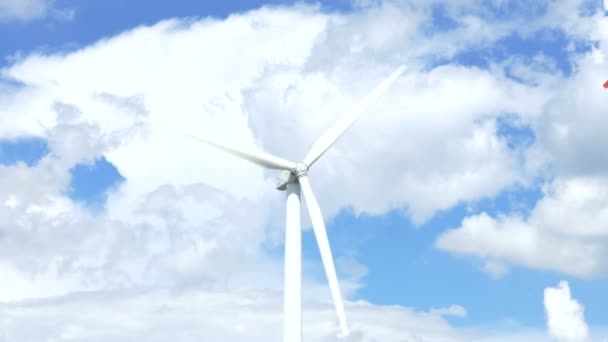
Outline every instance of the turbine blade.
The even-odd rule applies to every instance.
[[[406,69],[403,65],[398,68],[366,96],[357,107],[347,113],[340,119],[329,129],[315,141],[311,148],[303,160],[304,163],[310,166],[328,150],[360,116],[366,109],[380,97],[384,91],[388,89],[401,74]]]
[[[188,134],[175,129],[170,129],[178,134],[214,147],[238,157],[249,161],[266,168],[272,169],[291,170],[296,167],[296,163],[290,161],[270,154],[262,151],[247,150],[201,137]]]
[[[308,211],[316,238],[318,244],[321,257],[336,310],[340,327],[341,335],[348,336],[348,329],[342,297],[334,264],[325,226],[320,208],[311,188],[310,182],[307,176],[299,178],[301,190],[307,205]]]

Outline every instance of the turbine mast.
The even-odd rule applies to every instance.
[[[283,338],[284,342],[301,342],[302,338],[302,263],[301,220],[300,185],[296,182],[290,182],[287,187],[286,212],[285,249],[284,280],[284,325]]]

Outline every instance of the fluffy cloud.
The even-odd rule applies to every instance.
[[[526,218],[520,215],[503,215],[495,218],[483,213],[465,218],[459,228],[445,232],[437,240],[437,247],[457,254],[474,255],[481,257],[489,264],[486,270],[491,274],[496,274],[490,265],[499,264],[504,268],[504,263],[557,271],[581,277],[608,275],[608,269],[603,261],[608,255],[608,183],[604,177],[578,177],[576,178],[558,178],[544,187],[544,196]],[[497,275],[505,274],[503,269]]]
[[[585,277],[601,275],[605,275],[608,271],[603,261],[607,255],[606,244],[604,240],[599,240],[580,239],[544,231],[539,227],[519,217],[502,217],[495,219],[484,213],[478,215],[465,218],[459,228],[444,233],[438,238],[436,243],[438,247],[456,254],[475,255],[486,261],[485,271],[495,276],[503,276],[506,271],[504,263],[527,266],[532,268],[553,270],[577,276]]]
[[[282,57],[275,52],[290,39],[305,43],[322,27],[323,17],[312,17],[305,11],[265,11],[231,19],[226,23],[210,20],[190,24],[175,20],[131,32],[63,57],[32,56],[22,63],[4,71],[4,75],[22,81],[26,86],[6,89],[0,96],[6,105],[0,115],[2,136],[14,138],[24,135],[38,135],[48,139],[51,153],[32,169],[22,165],[6,167],[7,196],[20,204],[3,207],[2,243],[7,245],[4,271],[15,279],[15,291],[4,290],[2,300],[9,300],[58,294],[79,289],[89,290],[133,286],[209,284],[226,283],[239,270],[245,270],[261,258],[260,249],[265,236],[266,217],[279,197],[262,170],[159,129],[154,123],[171,121],[174,126],[196,127],[246,145],[255,142],[239,106],[239,89],[251,83],[267,60],[302,58],[299,48],[286,50]],[[70,177],[69,169],[78,163],[91,161],[103,154],[114,164],[127,181],[110,195],[103,215],[92,214],[72,203],[64,194]],[[244,49],[252,35],[268,46],[250,41],[249,65],[235,56],[230,68],[220,70],[217,66],[235,43]],[[139,49],[142,60],[157,56],[148,66],[124,57]],[[271,38],[276,30],[288,32],[286,27],[297,21],[302,22],[281,40]],[[216,37],[229,37],[229,44]],[[58,286],[47,286],[49,281],[56,282]],[[33,283],[32,288],[22,284]]]
[[[589,340],[589,334],[587,325],[584,319],[584,307],[572,298],[569,286],[567,282],[561,281],[556,288],[546,288],[544,294],[544,303],[549,334],[558,342],[580,342]]]
[[[274,154],[298,160],[323,130],[398,65],[405,62],[410,70],[316,166],[310,175],[327,218],[350,206],[357,212],[381,214],[393,209],[408,211],[416,222],[423,222],[439,210],[495,194],[512,185],[527,182],[527,176],[541,168],[530,164],[524,170],[519,157],[497,133],[496,119],[513,111],[539,125],[554,89],[516,83],[499,69],[483,70],[450,65],[431,67],[436,58],[448,57],[479,42],[489,43],[517,25],[491,26],[481,17],[465,16],[457,30],[435,39],[419,34],[419,24],[430,18],[430,6],[403,6],[393,3],[367,7],[350,15],[324,14],[314,7],[266,8],[218,20],[167,20],[151,26],[140,27],[70,53],[53,55],[32,54],[2,70],[2,77],[17,81],[0,87],[0,138],[39,136],[49,141],[50,153],[32,168],[21,164],[0,167],[3,192],[0,196],[0,277],[12,281],[0,290],[0,302],[19,301],[1,306],[3,339],[40,340],[43,335],[63,339],[133,340],[157,328],[158,339],[238,339],[239,335],[268,340],[268,332],[279,334],[280,297],[266,292],[282,288],[281,265],[263,252],[263,244],[275,235],[283,215],[282,195],[272,188],[273,174],[168,132],[162,127],[168,125],[248,147],[259,146]],[[382,307],[364,303],[348,303],[356,340],[453,341],[472,337],[449,326],[440,314],[463,315],[467,312],[459,306],[418,314],[401,307]],[[119,171],[126,181],[110,193],[103,213],[91,213],[65,196],[71,166],[105,156]],[[330,304],[309,300],[310,321],[305,323],[311,340],[331,339],[334,315]],[[474,233],[476,223],[495,225],[464,252],[479,254],[502,228],[502,222],[486,216],[468,219]],[[113,324],[118,303],[140,320],[128,320],[123,330],[106,329]],[[549,133],[530,154],[544,162],[551,153]],[[366,275],[365,266],[344,258],[342,266],[356,278]],[[493,245],[500,255],[492,255],[494,273],[503,272],[498,263],[509,258],[509,249]],[[582,242],[574,261],[602,251]],[[201,290],[181,297],[173,292],[154,292],[160,288]],[[524,248],[534,248],[534,234],[529,232],[521,237]],[[248,300],[243,286],[263,291],[259,296]],[[526,232],[527,222],[509,224],[507,229]],[[194,324],[191,317],[207,317],[209,326]],[[577,208],[583,216],[595,207],[582,205]],[[592,262],[581,269],[593,273],[598,266]],[[225,325],[226,317],[238,317],[240,323]],[[564,249],[564,260],[572,261],[572,249]],[[98,291],[99,296],[73,294],[80,291]],[[22,301],[66,294],[58,299]],[[182,329],[190,321],[195,330]],[[327,298],[326,287],[317,297]],[[121,293],[111,292],[123,288],[134,289]],[[601,231],[590,227],[589,235]],[[153,289],[140,294],[139,288]],[[346,283],[346,289],[359,285]]]
[[[211,286],[228,281],[239,269],[251,266],[256,260],[263,233],[267,202],[237,197],[202,183],[181,186],[165,184],[139,198],[129,217],[113,218],[105,214],[94,214],[74,203],[64,194],[69,178],[69,168],[86,156],[91,158],[116,141],[109,139],[96,144],[93,138],[98,130],[82,124],[60,124],[48,132],[51,153],[30,169],[23,164],[1,167],[3,193],[0,197],[1,256],[0,273],[6,280],[0,292],[0,300],[8,301],[26,298],[59,295],[77,290],[92,290],[131,286],[172,285],[180,287],[204,284]]]
[[[431,41],[415,33],[421,20],[428,20],[429,8],[423,6],[411,7],[386,4],[352,16],[323,15],[310,8],[291,10],[260,10],[222,22],[210,20],[190,23],[167,21],[151,27],[143,27],[64,56],[30,56],[4,72],[6,76],[45,89],[37,105],[56,97],[84,108],[88,119],[97,121],[103,133],[115,130],[110,123],[122,118],[106,105],[104,112],[92,92],[124,97],[139,96],[151,114],[148,121],[189,128],[190,132],[216,136],[245,145],[258,143],[271,152],[296,160],[302,157],[313,140],[399,63],[411,63],[410,71],[316,166],[311,175],[328,218],[346,206],[358,212],[380,214],[393,209],[407,209],[417,223],[424,222],[438,210],[449,208],[460,202],[495,195],[506,187],[524,181],[517,157],[496,134],[495,119],[506,112],[532,116],[539,111],[546,98],[544,90],[519,84],[499,73],[447,65],[426,72],[426,63],[420,65],[418,57],[440,56],[446,47],[441,37]],[[256,184],[239,175],[244,173],[262,175],[255,167],[243,166],[248,171],[237,171],[237,167],[222,170],[221,176],[209,177],[214,168],[206,168],[204,175],[181,166],[198,162],[168,150],[194,147],[186,142],[163,143],[172,137],[157,132],[149,134],[144,143],[134,142],[105,154],[127,180],[123,193],[151,191],[158,183],[179,181],[185,183],[206,179],[208,183],[234,190]],[[49,126],[55,121],[45,108],[30,108],[29,112]],[[152,151],[167,162],[161,167],[153,167],[140,158]],[[448,44],[454,53],[472,43],[476,36],[460,34],[468,41]],[[215,158],[230,159],[199,146],[200,153],[210,153]],[[397,43],[402,41],[421,47],[404,49]],[[299,22],[298,28],[286,27],[293,22]],[[197,166],[205,164],[200,157]],[[391,32],[388,37],[378,32]],[[100,66],[91,71],[90,65]]]
[[[345,137],[316,164],[311,173],[322,189],[333,189],[321,195],[321,202],[330,214],[349,206],[360,212],[381,214],[389,210],[407,207],[416,222],[426,221],[436,210],[449,208],[459,202],[496,194],[505,187],[522,180],[516,156],[508,148],[505,141],[497,138],[494,118],[505,112],[535,112],[544,97],[535,91],[480,70],[449,66],[437,68],[427,73],[412,71],[399,82]],[[251,127],[268,146],[277,146],[280,155],[301,157],[317,134],[327,128],[348,105],[364,95],[370,87],[361,87],[358,78],[379,80],[377,68],[370,65],[356,74],[339,70],[328,79],[316,73],[300,76],[296,70],[279,71],[263,79],[260,87],[245,98]],[[335,88],[336,83],[352,89],[347,95]],[[513,102],[510,97],[519,97],[531,101]],[[280,104],[275,100],[277,92],[283,100]],[[380,75],[387,74],[391,69],[384,67]],[[284,113],[292,113],[293,118],[286,118]]]
[[[520,265],[540,269],[547,269],[581,277],[602,276],[608,274],[608,269],[603,261],[608,255],[608,183],[604,177],[578,177],[576,178],[559,178],[548,184],[544,189],[544,196],[526,218],[520,215],[503,215],[495,218],[483,213],[465,218],[459,228],[445,232],[437,239],[437,247],[458,254],[479,256],[490,265],[497,264],[506,266],[502,263]],[[492,268],[485,267],[487,271],[493,275]],[[504,274],[503,270],[498,275]]]
[[[0,337],[7,341],[129,341],[138,340],[161,341],[174,340],[187,341],[216,340],[281,341],[281,314],[282,296],[278,292],[260,291],[233,291],[229,293],[221,291],[210,291],[204,292],[139,289],[120,291],[77,294],[64,297],[0,305],[0,323],[3,327]],[[317,341],[342,341],[365,342],[388,341],[421,342],[474,341],[501,342],[501,338],[484,332],[454,329],[441,315],[462,313],[462,307],[454,307],[427,312],[417,312],[403,307],[374,305],[364,302],[346,303],[353,333],[346,339],[338,339],[335,335],[335,315],[332,303],[305,300],[303,318],[304,340]],[[503,331],[502,338],[511,338],[520,341],[548,341],[537,332],[513,335]]]
[[[172,19],[149,27],[141,27],[65,55],[30,55],[1,73],[24,85],[5,88],[0,96],[6,105],[0,113],[0,134],[5,137],[36,135],[49,139],[50,155],[30,171],[47,174],[10,194],[20,201],[22,207],[2,209],[11,212],[6,241],[21,238],[33,247],[27,252],[5,255],[14,269],[23,262],[18,255],[28,255],[43,266],[28,272],[50,273],[58,279],[69,274],[86,289],[102,289],[107,287],[164,284],[171,278],[178,283],[222,279],[219,270],[229,271],[259,255],[262,242],[267,239],[266,223],[281,221],[283,207],[271,184],[273,174],[172,134],[162,128],[166,124],[245,146],[259,145],[277,155],[297,159],[325,128],[394,68],[394,62],[408,60],[390,43],[409,33],[407,27],[382,41],[378,35],[358,36],[358,32],[382,32],[377,16],[387,16],[387,20],[405,22],[419,14],[386,5],[353,17],[323,14],[311,7],[263,9],[222,20],[181,21]],[[495,118],[505,112],[535,113],[543,102],[543,93],[490,72],[453,66],[438,67],[426,75],[415,62],[410,72],[317,166],[312,177],[326,215],[330,217],[346,206],[377,215],[395,208],[408,208],[417,222],[459,202],[492,195],[522,179],[516,157],[496,135]],[[109,195],[104,215],[93,217],[62,194],[69,180],[69,169],[78,163],[91,161],[102,155],[115,165],[126,181]],[[56,211],[44,221],[31,222],[32,202],[24,198],[30,188],[40,192],[39,197],[57,199],[35,207],[39,211]],[[340,36],[365,49],[331,50]],[[39,254],[30,252],[55,230],[65,231],[47,243]],[[372,48],[385,58],[365,57]],[[38,187],[38,183],[48,178],[53,188]],[[99,241],[100,246],[92,249],[86,242]],[[28,226],[45,227],[25,234]],[[513,102],[513,96],[530,101]],[[161,279],[164,271],[173,276]],[[54,202],[64,203],[60,210]]]
[[[535,133],[535,143],[526,153],[526,166],[529,171],[549,179],[543,187],[543,196],[528,215],[517,213],[504,213],[495,217],[482,213],[465,218],[459,228],[443,233],[437,240],[437,247],[459,254],[472,255],[482,258],[489,265],[500,265],[504,268],[508,264],[522,265],[533,268],[554,270],[577,276],[605,276],[608,271],[603,261],[608,255],[608,179],[604,176],[608,170],[608,160],[604,147],[608,142],[603,131],[608,124],[605,114],[608,110],[605,90],[601,86],[604,79],[597,75],[608,74],[608,66],[602,59],[608,50],[608,21],[606,17],[594,16],[584,20],[569,18],[566,27],[574,34],[587,33],[587,38],[597,41],[596,47],[576,58],[576,67],[572,77],[557,83],[549,82],[555,93],[545,105],[539,116],[526,118]],[[493,267],[484,267],[487,272],[495,274]],[[557,17],[555,10],[551,14]]]

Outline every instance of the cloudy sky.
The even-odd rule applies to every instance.
[[[352,331],[347,341],[606,341],[608,337],[608,141],[608,90],[601,86],[608,78],[608,4],[600,0],[427,0],[249,1],[0,0],[0,341],[281,341],[282,322],[284,193],[274,190],[275,174],[170,133],[168,126],[298,160],[323,131],[401,63],[408,67],[402,77],[316,165],[310,179],[325,215]],[[313,234],[304,221],[304,334],[306,341],[337,341],[337,323]]]

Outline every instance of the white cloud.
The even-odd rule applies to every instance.
[[[137,132],[142,113],[126,108],[124,120],[111,120],[115,131],[103,134],[101,126],[83,121],[83,112],[74,107],[55,103],[49,107],[57,116],[57,124],[45,131],[51,153],[31,168],[21,164],[0,167],[2,193],[0,201],[11,204],[0,208],[1,256],[3,262],[0,272],[3,279],[9,279],[0,291],[0,301],[7,301],[64,294],[72,291],[106,289],[115,287],[169,285],[190,287],[194,284],[212,285],[229,281],[239,270],[260,261],[258,249],[264,237],[264,226],[267,200],[259,200],[266,195],[261,191],[255,199],[235,196],[202,183],[192,183],[183,185],[159,184],[151,191],[137,196],[133,207],[125,208],[126,216],[91,213],[68,199],[64,192],[69,182],[70,168],[80,162],[90,160],[137,137],[124,132]]]
[[[209,291],[205,292],[138,289],[120,291],[72,294],[66,297],[7,304],[0,304],[1,327],[0,337],[7,341],[132,341],[136,340],[157,341],[281,341],[282,297],[280,293],[265,291]],[[429,312],[419,312],[396,306],[379,306],[363,302],[347,303],[352,332],[348,339],[335,338],[335,315],[333,305],[315,299],[304,301],[303,326],[303,335],[305,341],[347,341],[368,342],[391,341],[424,342],[470,341],[501,341],[500,337],[480,331],[452,328],[443,317],[442,314],[461,314],[465,309],[456,306]],[[548,340],[537,332],[514,335],[502,331],[502,338],[512,338],[516,336],[518,341],[540,342]]]
[[[58,9],[54,7],[55,0],[0,0],[0,22],[5,21],[10,21],[14,20],[21,21],[26,21],[43,18],[50,15],[58,19],[71,19],[75,12],[71,9]]]
[[[604,260],[608,255],[608,179],[604,176],[608,170],[608,160],[604,147],[608,143],[604,131],[608,124],[605,114],[608,110],[605,90],[601,85],[603,81],[597,74],[608,74],[608,66],[597,63],[597,54],[606,52],[608,45],[608,29],[601,33],[598,27],[608,28],[608,19],[595,17],[588,20],[597,24],[588,30],[589,34],[600,40],[598,47],[579,57],[573,76],[558,83],[548,82],[554,90],[554,94],[538,117],[528,117],[537,139],[526,155],[527,168],[532,173],[552,178],[543,188],[543,196],[526,218],[517,213],[499,215],[491,217],[484,213],[465,218],[458,229],[446,232],[437,239],[437,247],[455,253],[477,256],[488,262],[497,262],[558,271],[581,277],[600,276],[608,274]]]
[[[360,279],[365,277],[368,273],[368,268],[364,265],[358,262],[355,258],[349,257],[340,257],[336,259],[337,266],[345,273],[355,279]]]
[[[503,263],[492,260],[487,260],[484,264],[482,270],[491,276],[496,279],[498,279],[502,277],[508,273],[508,267]]]
[[[0,0],[0,18],[7,19],[15,19],[24,20],[41,17],[45,15],[49,6],[49,2],[46,0]]]
[[[458,317],[462,318],[467,316],[467,312],[465,308],[459,305],[451,305],[450,307],[438,309],[431,309],[430,313],[434,313],[447,316],[451,316]]]
[[[247,146],[258,145],[281,156],[297,159],[329,124],[399,64],[406,62],[411,70],[319,163],[310,175],[327,218],[350,206],[358,213],[382,214],[392,209],[407,210],[416,222],[424,222],[436,212],[463,202],[491,196],[514,184],[527,182],[528,170],[523,170],[519,158],[496,133],[496,117],[514,111],[527,118],[539,118],[552,88],[524,86],[506,78],[501,70],[483,70],[448,65],[430,70],[420,59],[430,55],[445,57],[474,44],[499,38],[506,31],[474,16],[463,18],[464,27],[435,40],[418,34],[417,24],[430,14],[428,6],[410,7],[385,4],[350,15],[324,14],[314,7],[266,8],[221,20],[169,20],[123,33],[71,53],[50,56],[33,54],[2,70],[2,75],[24,85],[0,88],[0,137],[40,136],[48,139],[51,153],[36,166],[0,166],[1,203],[13,203],[0,207],[0,278],[11,278],[11,283],[0,290],[0,302],[23,301],[1,306],[3,339],[40,340],[42,336],[82,340],[138,340],[144,334],[163,340],[209,339],[234,340],[243,335],[268,340],[268,333],[280,334],[280,296],[265,294],[282,288],[280,263],[263,253],[262,246],[281,224],[284,207],[268,172],[162,130],[163,123]],[[349,303],[349,315],[353,316],[354,340],[454,341],[471,339],[469,333],[454,330],[440,314],[463,315],[467,311],[457,306],[428,313],[415,313],[404,307],[381,307],[363,303]],[[71,166],[104,155],[126,179],[121,187],[110,193],[105,212],[93,215],[64,196]],[[483,215],[466,221],[476,234],[476,222],[491,226],[491,233],[481,233],[465,253],[488,253],[484,243],[490,240],[492,262],[510,261],[510,249],[499,244],[521,230],[524,247],[539,247],[526,222],[511,220],[506,224]],[[329,304],[309,300],[310,321],[305,323],[312,340],[331,339],[334,314]],[[537,265],[536,257],[551,263],[588,258],[596,249],[567,249],[555,262],[547,256],[525,253],[516,262]],[[366,275],[365,267],[343,258],[341,265],[356,278]],[[164,288],[198,289],[197,295],[154,291]],[[263,292],[257,297],[243,299],[243,287]],[[581,263],[583,272],[597,270],[595,254],[589,264]],[[77,296],[78,291],[98,291],[99,297]],[[325,285],[310,297],[327,298]],[[68,297],[29,302],[23,300],[63,295]],[[480,334],[478,341],[506,338]],[[225,325],[226,318],[238,317],[240,323]],[[120,331],[108,328],[120,322],[127,325]],[[117,303],[129,306],[115,316]],[[498,274],[505,270],[491,265],[487,269]],[[347,290],[361,285],[344,282]],[[123,295],[112,290],[132,288]],[[153,288],[140,296],[138,288]],[[548,147],[534,152],[543,157]],[[577,208],[583,216],[588,207]]]
[[[122,121],[124,109],[120,109],[91,94],[105,93],[123,97],[140,96],[150,114],[150,122],[171,122],[177,126],[195,128],[205,134],[237,139],[237,143],[248,144],[257,141],[272,152],[295,159],[303,155],[306,148],[333,120],[356,101],[390,71],[400,53],[391,42],[407,35],[408,29],[393,37],[379,39],[377,35],[358,37],[356,41],[378,51],[374,56],[334,49],[334,45],[359,32],[380,32],[386,28],[373,18],[385,15],[389,22],[407,22],[417,14],[401,10],[394,13],[388,5],[358,16],[350,17],[322,15],[309,8],[293,10],[259,10],[244,16],[233,16],[225,22],[209,20],[191,23],[167,21],[151,27],[137,29],[65,56],[30,56],[4,72],[6,76],[43,89],[20,100],[21,93],[10,98],[8,102],[21,107],[6,110],[33,113],[46,125],[55,124],[48,102],[58,100],[75,105],[106,134],[117,131],[113,122]],[[535,112],[545,100],[541,93],[485,71],[447,66],[428,73],[413,69],[318,165],[311,176],[326,214],[332,216],[343,207],[352,207],[358,212],[380,214],[392,209],[407,208],[417,222],[423,222],[438,210],[448,208],[460,202],[496,194],[506,186],[522,181],[516,157],[496,135],[493,118],[504,112]],[[203,180],[220,188],[247,193],[247,188],[259,193],[262,183],[250,181],[261,171],[203,147],[156,132],[149,132],[145,140],[136,140],[104,153],[127,180],[119,195],[110,201],[111,212],[128,210],[137,197],[164,183],[179,182],[186,184]],[[20,130],[36,131],[24,115],[21,123],[6,122],[5,135]],[[220,169],[208,168],[202,155],[234,165]],[[200,151],[200,159],[174,152],[182,149]],[[155,165],[159,157],[165,160],[161,167]],[[510,101],[514,97],[528,100],[520,102]],[[240,46],[238,55],[234,53],[234,46]],[[442,135],[442,140],[430,139]]]
[[[584,307],[573,298],[567,281],[561,281],[556,288],[546,288],[544,294],[544,303],[549,334],[558,342],[581,342],[589,340],[589,330],[584,318]]]
[[[491,113],[497,116],[504,112],[534,112],[544,97],[535,91],[479,70],[448,66],[435,69],[430,72],[409,72],[342,140],[316,165],[311,174],[315,182],[321,182],[319,188],[332,189],[321,196],[321,202],[332,214],[340,208],[351,206],[358,212],[381,214],[388,210],[407,207],[416,222],[423,222],[440,209],[450,208],[458,202],[494,195],[502,189],[521,180],[516,155],[508,149],[505,142],[496,137],[496,128]],[[263,79],[260,87],[245,98],[245,107],[251,115],[249,120],[253,130],[269,146],[276,146],[280,155],[301,156],[312,141],[349,106],[349,102],[356,102],[372,86],[362,87],[358,78],[376,80],[390,71],[384,66],[380,74],[372,63],[354,74],[348,70],[335,72],[329,79],[317,74],[299,76],[297,70],[279,71]],[[531,100],[520,103],[509,101],[513,96]],[[341,93],[334,85],[342,83],[348,93]],[[284,99],[281,104],[276,101],[277,94]],[[293,118],[286,119],[285,113],[293,113]],[[295,130],[299,125],[304,132]]]
[[[602,212],[593,210],[598,206],[602,207],[606,205],[605,199],[592,197],[585,200],[579,197],[570,197],[578,180],[559,182],[551,188],[556,190],[556,194],[548,195],[539,202],[528,218],[517,216],[500,216],[495,219],[484,213],[465,218],[459,228],[441,234],[436,243],[439,248],[453,253],[478,256],[490,263],[496,262],[519,265],[540,269],[548,269],[583,277],[603,275],[608,273],[604,260],[608,254],[605,232],[605,225]],[[603,189],[591,186],[584,188],[594,194]],[[591,211],[582,209],[592,207]],[[567,221],[563,216],[568,216]]]
[[[542,157],[546,163],[551,163],[553,172],[559,176],[591,176],[603,174],[608,168],[608,159],[604,151],[603,146],[608,143],[602,129],[608,125],[608,119],[604,114],[608,110],[608,106],[605,100],[606,91],[602,86],[605,77],[598,77],[608,73],[608,64],[596,64],[597,54],[605,54],[608,50],[608,26],[606,35],[600,42],[599,49],[594,49],[579,60],[576,72],[571,79],[563,81],[555,85],[555,95],[548,103],[542,115],[537,118],[534,123],[537,140],[534,148],[530,153],[535,157]],[[608,19],[603,19],[600,23],[608,25]]]

